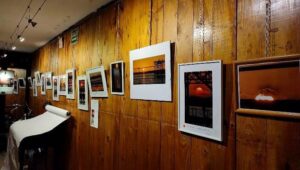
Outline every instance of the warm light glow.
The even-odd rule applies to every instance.
[[[16,46],[12,46],[12,50],[16,50]]]
[[[25,38],[23,37],[21,37],[19,38],[20,42],[24,42],[25,40]]]
[[[274,100],[273,96],[270,96],[262,94],[258,94],[255,98],[256,101],[266,101],[270,102],[274,101]]]
[[[196,88],[197,92],[203,92],[203,89],[200,87],[198,87]]]

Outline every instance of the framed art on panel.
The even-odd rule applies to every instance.
[[[295,55],[293,56],[287,56],[256,60],[244,61],[237,62],[235,63],[237,86],[237,112],[240,113],[252,114],[264,116],[287,117],[295,118],[296,117],[300,118],[300,78],[300,55]]]
[[[178,67],[178,111],[179,115],[178,122],[178,129],[183,132],[189,133],[218,141],[222,141],[222,61],[219,60],[217,61],[199,62],[195,63],[179,64]]]
[[[58,81],[59,83],[58,76],[53,76],[52,83],[53,83],[52,94],[53,101],[59,101],[59,88]]]
[[[170,41],[162,43],[130,51],[130,98],[133,99],[151,100],[164,101],[172,101],[171,88],[171,46]]]
[[[99,112],[98,114],[99,110],[99,101],[94,99],[92,100],[91,101],[91,105],[90,120],[90,126],[96,128],[98,128],[98,118]]]
[[[37,95],[37,89],[36,80],[34,77],[32,80],[33,94],[33,96],[36,97]]]
[[[41,75],[39,71],[37,71],[34,73],[36,82],[36,86],[40,86],[41,84],[41,80],[40,82],[41,76]]]
[[[116,61],[118,62],[111,63],[110,65],[110,69],[111,87],[111,94],[122,95],[124,95],[124,62],[122,61]]]
[[[27,78],[28,86],[31,90],[33,86],[32,84],[34,82],[32,81],[32,77],[29,77]]]
[[[86,73],[89,86],[90,96],[93,97],[108,97],[107,89],[106,78],[104,68],[103,66],[99,66],[99,67],[92,68],[87,70]]]
[[[46,75],[44,74],[42,74],[41,77],[41,95],[46,95],[46,77],[45,79]]]
[[[52,72],[46,72],[48,73],[44,73],[45,77],[46,89],[52,89]]]
[[[70,99],[75,99],[75,69],[69,69],[66,71],[67,79],[67,84],[66,95],[67,97],[65,98]]]
[[[17,78],[16,80],[15,78],[13,81],[13,94],[18,94],[19,87],[18,82]]]
[[[59,78],[59,95],[66,95],[66,85],[67,87],[66,82],[66,75],[60,75]]]
[[[85,75],[81,75],[83,76],[78,76],[77,81],[77,89],[78,93],[76,94],[78,94],[77,99],[78,109],[84,110],[88,110],[88,93],[87,80]]]
[[[20,88],[25,88],[26,86],[26,82],[24,78],[18,78],[19,89]]]

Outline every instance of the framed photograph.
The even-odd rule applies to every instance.
[[[110,64],[110,70],[111,88],[111,94],[122,95],[124,95],[124,62],[122,61],[118,61]]]
[[[99,109],[99,101],[94,99],[91,100],[91,104],[90,119],[90,126],[96,128],[98,128],[98,117],[99,113],[98,115]]]
[[[77,86],[78,90],[77,88],[78,94],[77,92],[78,96],[77,97],[78,109],[84,110],[88,110],[88,93],[87,80],[85,75],[84,75],[77,77]]]
[[[59,88],[58,84],[59,80],[58,81],[58,76],[53,76],[52,83],[53,81],[52,95],[53,101],[59,101]]]
[[[296,117],[300,118],[300,70],[300,55],[296,55],[292,56],[287,56],[264,59],[245,61],[235,63],[237,87],[237,101],[238,113],[244,113],[264,116],[287,117],[295,118]]]
[[[42,74],[41,77],[41,95],[46,95],[46,77],[45,79],[46,75],[44,74]]]
[[[18,82],[17,78],[16,80],[15,78],[13,81],[13,94],[18,94],[19,87]]]
[[[36,97],[37,95],[37,89],[36,80],[34,77],[32,80],[33,94],[33,96]]]
[[[66,82],[66,75],[60,75],[59,78],[59,95],[61,95],[65,96],[66,94],[66,85],[67,87]]]
[[[34,73],[36,82],[36,86],[40,86],[41,84],[41,75],[39,71],[37,71]]]
[[[24,78],[18,78],[19,89],[20,88],[26,88],[26,82]]]
[[[28,77],[27,80],[29,88],[32,89],[33,85],[32,84],[32,78],[30,77]]]
[[[52,89],[52,72],[46,72],[48,73],[44,73],[45,77],[46,89]]]
[[[182,64],[178,64],[178,112],[179,116],[178,121],[178,128],[180,131],[188,133],[207,138],[218,141],[222,141],[222,116],[222,70],[222,61],[218,60],[219,61],[212,61],[192,63]]]
[[[87,70],[86,73],[89,86],[90,96],[93,97],[108,97],[107,87],[106,80],[105,71],[103,66],[99,66],[99,67],[92,68]]]
[[[75,99],[75,69],[69,69],[66,71],[67,79],[67,84],[66,95],[67,97],[65,98],[70,99]]]
[[[130,51],[130,98],[133,99],[151,100],[162,101],[172,101],[171,82],[171,46],[170,41],[162,43]]]

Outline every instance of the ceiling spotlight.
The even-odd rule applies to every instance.
[[[17,39],[18,38],[20,42],[24,42],[25,40],[25,38],[19,35],[18,35]]]
[[[31,19],[28,19],[28,24],[29,22],[32,26],[33,27],[34,27],[38,24]]]
[[[16,50],[16,46],[12,46],[12,50]]]
[[[3,56],[4,58],[8,56],[7,55],[5,52]]]

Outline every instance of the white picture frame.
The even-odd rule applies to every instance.
[[[13,82],[13,94],[18,94],[19,90],[18,79],[14,79]]]
[[[37,72],[34,72],[36,82],[36,86],[40,86],[41,84],[40,78],[41,80],[41,75],[39,71],[35,71]]]
[[[89,88],[90,96],[93,97],[108,97],[107,86],[106,78],[105,73],[104,67],[103,66],[99,66],[97,67],[91,68],[86,70],[86,72]],[[90,82],[92,81],[96,83],[94,83]],[[95,90],[98,88],[100,90]],[[94,80],[91,80],[92,79]],[[100,82],[97,82],[98,81]]]
[[[58,80],[59,85],[59,89],[58,87],[59,93],[57,93],[61,96],[65,96],[66,95],[66,91],[67,85],[66,86],[67,82],[66,83],[67,79],[66,81],[66,75],[64,74],[65,75],[60,75],[59,78],[59,82]]]
[[[92,99],[91,102],[90,118],[90,126],[96,128],[98,128],[98,123],[99,107],[99,101],[95,99]]]
[[[111,90],[111,94],[118,95],[124,95],[124,61],[117,61],[110,64],[110,76]]]
[[[33,87],[33,82],[32,77],[27,77],[28,86],[31,90]]]
[[[41,83],[41,95],[46,95],[46,75],[44,74],[41,75],[41,81],[40,79]]]
[[[18,78],[18,82],[20,90],[22,87],[22,89],[26,88],[26,83],[25,78]]]
[[[89,111],[88,110],[88,97],[89,99],[88,92],[88,85],[86,75],[82,75],[77,77],[77,103],[78,109],[83,110]]]
[[[171,75],[171,45],[170,41],[166,41],[161,43],[130,51],[130,98],[133,99],[149,100],[162,101],[172,101]]]
[[[44,73],[45,77],[46,90],[51,89],[52,89],[52,72],[46,72],[48,73]]]
[[[66,96],[67,99],[75,99],[75,69],[73,68],[74,69],[70,69],[66,70],[67,81]]]
[[[179,64],[178,67],[178,130],[184,132],[203,137],[218,141],[222,141],[223,118],[222,87],[222,60],[213,61]]]
[[[36,97],[37,95],[37,90],[36,79],[34,78],[32,79],[32,83],[33,91],[32,89],[33,93],[33,96]]]
[[[52,97],[53,101],[59,101],[59,77],[57,76],[53,76],[52,79],[52,86],[53,84],[52,91]]]

